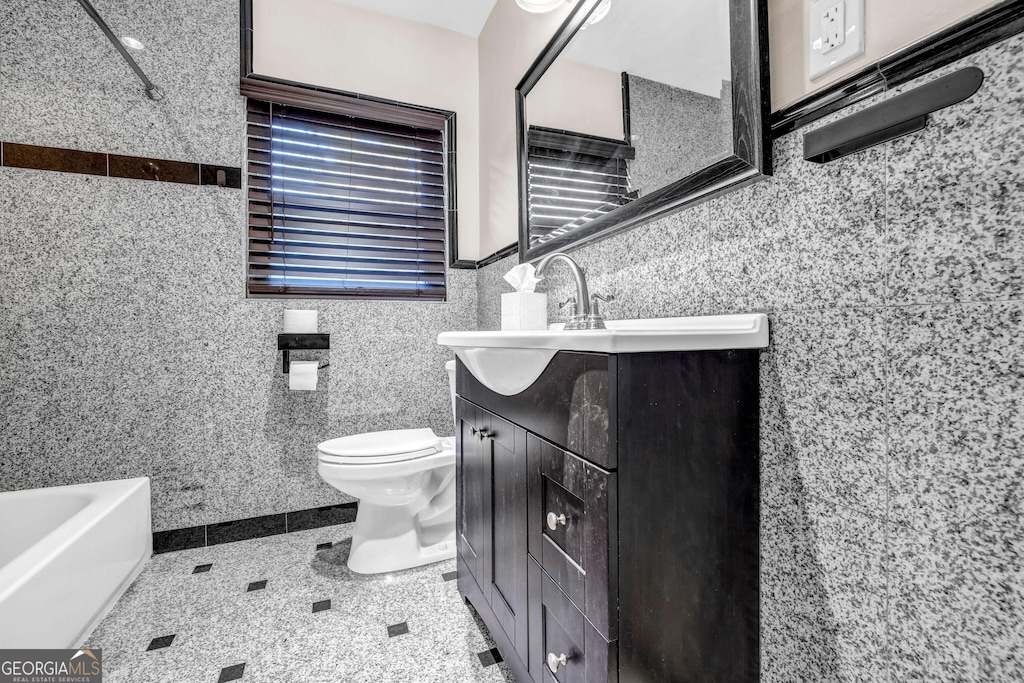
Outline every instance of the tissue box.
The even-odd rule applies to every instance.
[[[515,292],[501,294],[501,330],[547,330],[547,293],[529,292]]]

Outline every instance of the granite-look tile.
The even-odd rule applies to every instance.
[[[223,0],[212,3],[184,3],[161,7],[160,12],[138,12],[131,3],[115,0],[97,3],[97,9],[117,35],[133,35],[147,46],[133,55],[150,78],[163,90],[165,98],[157,103],[146,98],[142,84],[115,53],[84,11],[25,0],[14,0],[0,9],[0,49],[5,55],[0,71],[5,96],[5,116],[0,119],[0,139],[122,154],[240,166],[241,148],[235,133],[242,129],[243,99],[237,93],[238,6]]]
[[[808,497],[795,500],[776,514],[785,515],[784,532],[772,536],[776,546],[768,557],[779,558],[762,569],[761,629],[762,635],[762,680],[773,683],[787,681],[877,681],[886,679],[885,624],[884,526],[882,521],[818,499]]]
[[[440,433],[451,433],[450,402],[443,365],[451,353],[433,343],[437,330],[475,326],[475,281],[454,277],[451,302],[434,306],[385,302],[302,302],[321,309],[325,331],[356,331],[328,354],[333,366],[322,373],[322,390],[311,395],[288,392],[275,342],[283,309],[292,302],[245,299],[239,268],[238,220],[242,213],[242,195],[219,189],[0,168],[0,178],[13,190],[2,229],[17,248],[3,254],[21,297],[0,297],[1,319],[16,321],[23,342],[8,357],[25,373],[9,374],[10,426],[0,431],[5,446],[4,485],[17,488],[143,475],[152,476],[154,530],[161,531],[351,501],[323,482],[316,472],[315,444],[325,439],[361,431],[430,426]],[[415,319],[416,333],[388,333]],[[351,372],[351,348],[365,373]],[[40,453],[66,453],[60,462]]]
[[[1024,105],[1024,84],[1019,75],[1024,65],[1024,36],[1017,36],[896,89],[892,96],[966,66],[979,66],[986,75],[980,90],[968,100],[930,115],[927,129],[889,143],[887,199],[890,249],[887,299],[892,303],[913,303],[991,301],[1018,298],[1024,293],[1024,236],[1019,229],[1019,216],[1024,200],[1024,170],[1018,160],[1024,150],[1024,127],[1018,114]]]
[[[884,206],[885,148],[875,148],[824,166],[802,160],[801,132],[797,132],[774,141],[775,175],[710,202],[710,279],[714,311],[723,313],[742,312],[758,309],[812,308],[875,305],[883,303],[885,241]]]
[[[892,651],[892,681],[1016,681],[1024,667],[1024,522],[1018,512],[1000,511],[955,528],[923,533],[897,524],[889,525],[889,628]]]
[[[454,566],[452,561],[387,575],[353,575],[345,565],[351,524],[213,547],[160,555],[154,558],[89,640],[91,646],[105,648],[107,677],[118,681],[205,680],[229,664],[246,661],[246,679],[261,681],[316,681],[357,680],[385,660],[387,668],[376,680],[509,680],[507,668],[495,667],[482,679],[476,653],[493,647],[461,600],[453,584],[437,581],[438,570]],[[432,611],[427,621],[409,621],[409,635],[388,641],[386,626],[394,622],[387,612],[408,599],[413,614],[426,602]],[[147,643],[170,632],[176,633],[173,647],[163,651],[145,652]],[[184,572],[201,559],[213,563],[215,569],[198,580]],[[312,542],[324,534],[341,539],[332,548],[312,555]],[[266,588],[251,594],[243,590],[257,573],[267,580]],[[331,609],[312,615],[309,605],[321,599],[331,600]],[[445,587],[443,592],[419,594],[412,588],[430,583]],[[399,652],[393,649],[399,639],[417,643]],[[406,586],[409,590],[395,593],[395,586]]]
[[[860,510],[865,514],[884,515],[886,500],[886,482],[884,317],[880,309],[846,309],[835,311],[782,312],[770,316],[771,346],[762,356],[762,415],[771,413],[779,419],[761,419],[761,457],[769,465],[781,458],[789,458],[807,494]]]
[[[937,532],[992,515],[1004,508],[1024,513],[1024,501],[1020,484],[1024,477],[1024,465],[1019,456],[1024,446],[1024,371],[1021,366],[1021,350],[1024,346],[1024,303],[1007,303],[896,307],[887,311],[890,458],[889,467],[891,520],[919,529]]]
[[[629,162],[629,174],[632,185],[643,196],[685,177],[732,153],[731,120],[727,129],[723,125],[722,116],[731,117],[731,102],[723,102],[719,98],[653,81],[629,74],[629,101],[632,144],[636,151],[636,158]]]
[[[708,239],[708,206],[701,204],[572,252],[571,256],[584,268],[590,292],[614,295],[614,300],[602,305],[603,314],[609,319],[635,319],[707,314],[711,305],[706,295],[709,288]],[[563,322],[568,316],[557,308],[558,303],[576,294],[575,284],[568,269],[553,263],[548,276],[537,288],[548,292],[549,322]],[[640,260],[633,258],[637,254],[647,254],[647,258]],[[677,282],[684,283],[680,288],[673,285]]]

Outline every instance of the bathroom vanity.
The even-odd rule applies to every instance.
[[[767,320],[760,340],[750,348],[605,353],[555,349],[534,382],[511,396],[490,389],[460,361],[457,368],[458,588],[482,617],[519,682],[540,681],[757,681],[759,673],[758,418],[759,347],[767,343]],[[515,346],[566,346],[565,338],[548,343],[513,332],[504,342]],[[457,346],[447,332],[438,341],[451,345],[480,372],[473,348]],[[503,333],[460,333],[474,336],[482,352]]]

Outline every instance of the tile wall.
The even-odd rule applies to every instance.
[[[802,161],[802,130],[774,142],[774,178],[572,253],[587,270],[591,291],[616,294],[609,316],[629,318],[766,311],[772,323],[772,340],[762,362],[762,680],[768,683],[803,681],[1015,681],[1024,667],[1024,261],[1024,36],[1018,36],[880,97],[885,98],[965,65],[982,67],[986,82],[972,99],[934,115],[927,130],[824,166]],[[478,272],[479,328],[498,328],[502,274],[517,261],[513,256]],[[575,292],[564,269],[548,285],[551,320],[560,318],[554,305]]]
[[[350,500],[322,481],[316,472],[316,443],[329,438],[366,431],[429,426],[440,434],[453,432],[444,362],[451,356],[433,341],[440,331],[474,326],[476,311],[474,272],[451,271],[448,303],[344,302],[244,298],[244,193],[236,189],[0,167],[0,355],[0,491],[146,475],[152,477],[154,530],[161,531],[325,506]],[[0,141],[243,167],[243,100],[238,94],[238,1],[183,0],[148,11],[127,0],[96,0],[95,6],[118,35],[132,35],[147,44],[137,60],[166,94],[162,102],[148,101],[138,80],[77,3],[0,2]],[[306,354],[330,362],[315,393],[289,392],[275,341],[285,307],[319,308],[321,331],[332,334],[332,350]]]

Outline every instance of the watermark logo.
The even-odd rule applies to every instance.
[[[0,683],[102,683],[102,658],[100,649],[67,649],[53,650],[31,649],[9,649],[0,651]]]

